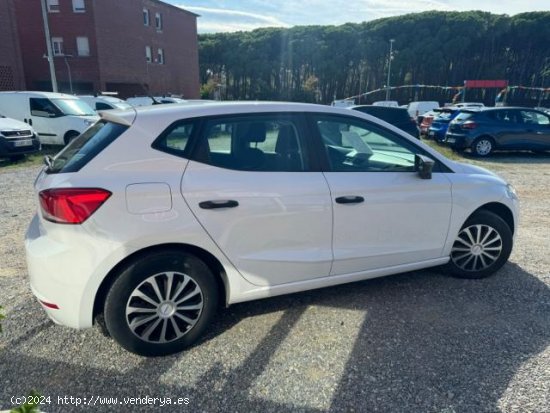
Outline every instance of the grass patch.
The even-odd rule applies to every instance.
[[[459,161],[465,161],[466,159],[458,153],[454,151],[449,147],[444,145],[441,145],[437,143],[433,140],[422,139],[422,142],[426,144],[435,150],[439,152],[449,159]]]
[[[26,155],[21,159],[12,162],[9,158],[0,158],[0,171],[9,170],[18,168],[23,167],[37,167],[43,164],[43,160],[44,156],[49,155],[54,155],[60,151],[63,148],[59,146],[43,146],[41,151],[30,155]]]

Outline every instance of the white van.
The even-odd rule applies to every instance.
[[[111,96],[99,95],[95,96],[91,95],[80,95],[76,96],[87,103],[90,107],[96,111],[110,110],[119,109],[129,109],[133,107],[130,104],[123,100],[116,97]]]
[[[0,92],[0,113],[11,118],[25,122],[32,126],[37,131],[41,144],[64,145],[79,135],[91,125],[96,122],[99,118],[95,112],[88,104],[74,96],[65,94],[46,92],[25,92]]]
[[[416,119],[420,116],[427,112],[435,109],[440,107],[439,102],[435,101],[414,101],[410,102],[407,108],[409,114],[411,118]]]

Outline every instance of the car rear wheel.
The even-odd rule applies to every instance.
[[[179,352],[196,342],[201,336],[214,316],[218,301],[218,291],[216,279],[206,264],[193,255],[177,251],[169,251],[150,254],[141,258],[125,268],[114,283],[107,296],[104,311],[105,324],[111,336],[124,348],[134,353],[145,356],[162,356]]]
[[[480,137],[473,142],[472,146],[472,150],[473,154],[480,157],[484,157],[490,155],[494,148],[494,143],[492,139],[488,137]]]
[[[467,220],[459,232],[454,242],[451,252],[450,260],[447,267],[454,276],[461,278],[479,279],[491,275],[503,266],[509,258],[512,248],[513,238],[511,230],[504,220],[494,213],[487,211],[478,211]]]

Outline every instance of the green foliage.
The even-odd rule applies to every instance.
[[[0,333],[2,333],[2,326],[1,321],[6,317],[3,314],[3,308],[4,307],[0,306]]]
[[[38,401],[41,397],[41,395],[35,391],[33,389],[27,397],[30,401],[26,403],[19,407],[15,408],[10,411],[10,413],[36,413],[40,412],[38,403],[34,403],[34,401]]]
[[[327,103],[334,99],[357,95],[363,92],[383,87],[386,82],[390,38],[395,40],[390,85],[417,84],[460,86],[467,79],[508,79],[511,84],[540,87],[550,64],[550,43],[550,12],[523,13],[511,17],[476,11],[468,12],[437,12],[433,11],[387,18],[358,24],[346,24],[339,26],[298,26],[287,29],[279,28],[263,28],[248,32],[208,34],[199,36],[200,69],[201,83],[205,85],[212,76],[220,78],[222,99],[258,99],[319,101]],[[420,91],[410,88],[395,93],[400,100],[410,100]],[[374,96],[378,100],[384,96]],[[416,96],[425,99],[429,96]]]

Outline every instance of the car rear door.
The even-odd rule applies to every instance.
[[[303,132],[303,117],[296,114],[271,113],[267,114],[252,114],[208,118],[202,122],[198,139],[183,177],[181,187],[182,193],[191,210],[209,235],[246,279],[254,284],[264,286],[302,281],[329,275],[332,261],[332,212],[331,199],[327,183],[322,173],[314,169],[315,161],[306,136]]]
[[[327,162],[325,175],[331,191],[334,218],[333,243],[334,260],[331,275],[345,274],[426,261],[440,258],[447,236],[452,207],[451,184],[445,173],[436,172],[431,179],[420,179],[414,168],[414,153],[425,154],[422,150],[405,138],[372,123],[359,119],[345,116],[323,115],[311,115],[311,128],[318,131],[327,156]],[[340,145],[333,143],[339,140],[325,135],[327,130],[340,130]]]

